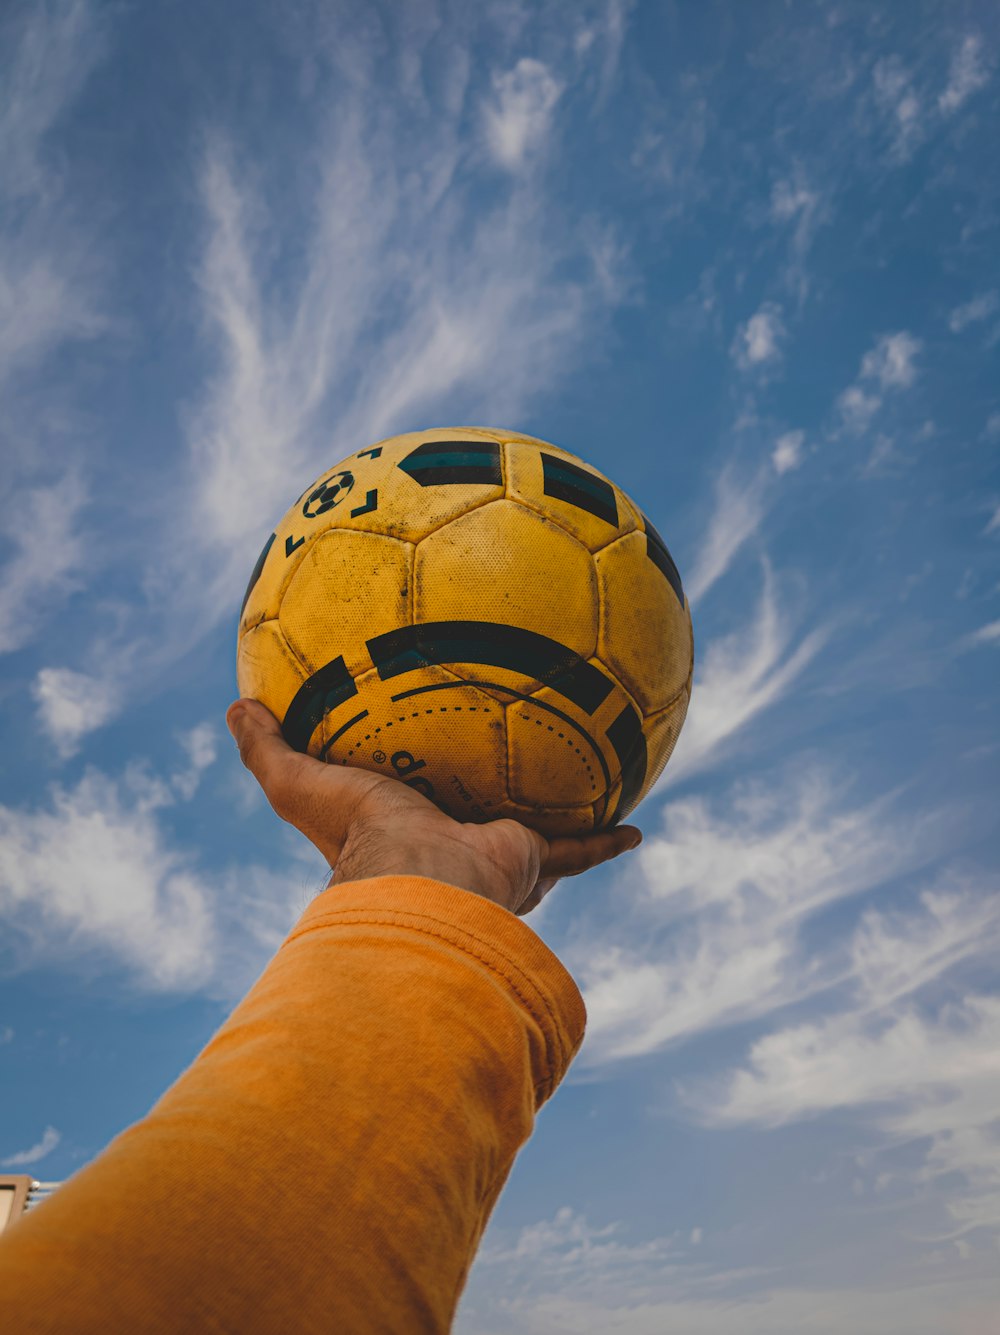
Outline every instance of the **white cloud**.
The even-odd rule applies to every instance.
[[[746,1066],[735,1073],[723,1089],[715,1086],[699,1096],[702,1115],[717,1122],[751,1122],[771,1127],[834,1109],[870,1106],[869,1114],[887,1133],[903,1139],[930,1138],[924,1175],[962,1174],[965,1184],[952,1190],[949,1210],[957,1232],[976,1226],[1000,1231],[1000,1146],[991,1135],[1000,1096],[1000,997],[969,995],[937,1008],[929,1017],[914,1004],[871,1017],[850,1013],[817,1023],[805,1023],[766,1035],[752,1046]],[[996,942],[995,917],[990,939]]]
[[[747,1124],[772,1127],[835,1110],[854,1110],[877,1127],[885,1144],[921,1144],[923,1161],[911,1184],[938,1183],[948,1220],[941,1237],[952,1240],[978,1228],[1000,1237],[1000,1142],[994,1133],[1000,1098],[1000,996],[977,991],[962,980],[985,976],[1000,947],[1000,908],[995,885],[971,874],[944,871],[917,899],[888,910],[867,910],[856,925],[844,955],[847,985],[831,1012],[821,1018],[787,1023],[756,1039],[743,1062],[726,1077],[697,1081],[685,1090],[689,1105],[708,1124]]]
[[[786,334],[781,307],[774,303],[765,302],[759,309],[738,331],[732,347],[732,354],[739,368],[745,371],[779,361],[781,355],[780,344]]]
[[[866,391],[856,383],[844,390],[837,400],[838,408],[846,426],[858,434],[864,431],[880,408],[882,400],[878,395]]]
[[[90,769],[73,788],[54,787],[48,807],[0,807],[0,906],[8,931],[24,941],[23,953],[32,959],[92,952],[120,960],[151,988],[196,986],[207,979],[214,961],[209,887],[190,869],[189,860],[171,848],[156,813],[173,802],[168,786],[135,768],[118,783]]]
[[[913,362],[923,343],[904,330],[894,334],[881,336],[874,347],[865,354],[861,361],[861,378],[877,380],[882,390],[910,387],[916,378],[916,369]]]
[[[820,911],[915,867],[931,855],[938,832],[935,821],[906,843],[892,814],[892,796],[850,808],[828,777],[814,770],[776,781],[744,783],[715,803],[692,797],[665,805],[660,832],[646,839],[636,856],[645,891],[630,915],[628,940],[602,928],[599,942],[584,935],[563,952],[583,989],[588,1011],[588,1038],[579,1060],[583,1068],[603,1068],[620,1059],[649,1053],[710,1028],[744,1022],[842,982],[853,973],[850,953],[841,940],[828,939],[821,950],[806,949],[802,927]]]
[[[577,55],[583,57],[593,52],[601,57],[597,77],[597,109],[603,108],[614,86],[626,37],[629,15],[635,0],[607,0],[602,14],[592,25],[579,29],[573,42]]]
[[[969,635],[967,641],[970,647],[986,644],[990,644],[1000,641],[1000,619],[986,624]]]
[[[496,1242],[490,1237],[477,1255],[471,1290],[464,1299],[458,1327],[465,1330],[470,1307],[474,1310],[477,1289],[487,1291],[497,1286],[510,1297],[516,1293],[523,1301],[505,1302],[501,1305],[515,1321],[527,1314],[522,1302],[559,1291],[572,1291],[579,1302],[626,1301],[635,1295],[635,1284],[646,1284],[652,1274],[677,1279],[693,1274],[694,1268],[687,1259],[688,1247],[677,1232],[633,1243],[626,1240],[628,1225],[620,1219],[597,1228],[589,1223],[587,1216],[570,1206],[562,1206],[552,1218],[523,1226],[510,1238],[511,1230],[504,1230]]]
[[[960,332],[969,325],[987,319],[1000,305],[1000,296],[995,289],[980,294],[967,302],[954,308],[949,317],[949,329],[954,333]]]
[[[14,374],[38,363],[64,341],[93,337],[104,330],[105,322],[94,309],[85,257],[74,257],[71,243],[57,256],[40,249],[40,236],[29,239],[0,238],[0,311],[5,318],[0,318],[0,382],[9,381]]]
[[[821,201],[820,194],[808,188],[799,179],[783,179],[776,182],[772,190],[770,210],[772,221],[783,223],[794,220],[798,223],[797,247],[802,250],[807,249]]]
[[[563,88],[545,64],[535,59],[526,57],[519,60],[513,69],[493,76],[496,101],[484,109],[487,143],[494,158],[508,170],[515,171],[521,168],[530,154],[537,152],[544,144],[549,134],[553,111]]]
[[[630,159],[631,165],[644,180],[658,189],[661,215],[667,220],[690,215],[697,204],[705,200],[710,190],[710,179],[703,167],[703,155],[713,124],[716,104],[706,95],[703,82],[694,74],[681,79],[674,95],[660,103],[655,97],[646,109],[646,123],[639,135]]]
[[[44,155],[45,142],[81,89],[102,54],[102,43],[92,7],[81,0],[58,2],[46,8],[25,8],[22,15],[8,20],[0,68],[0,140],[5,146],[4,170],[0,179],[0,204],[5,214],[5,227],[0,236],[0,385],[17,369],[37,361],[64,339],[93,336],[103,325],[93,305],[92,266],[83,232],[65,200],[61,174]]]
[[[982,39],[977,35],[971,34],[965,37],[961,45],[952,57],[948,84],[938,99],[939,108],[944,115],[951,115],[961,107],[973,93],[985,86],[990,76],[990,70],[983,56]]]
[[[12,1026],[6,1025],[0,1028],[0,1047],[12,1042],[15,1036],[15,1032]]]
[[[172,781],[174,787],[183,800],[191,800],[199,786],[203,772],[214,763],[217,757],[217,730],[211,723],[203,722],[180,736],[179,741],[189,760],[188,769],[174,775]]]
[[[108,324],[101,310],[101,257],[92,220],[80,217],[69,187],[70,167],[52,148],[52,137],[102,55],[103,41],[95,8],[81,0],[58,0],[47,6],[19,6],[4,17],[0,57],[0,142],[5,146],[0,185],[0,384],[5,401],[0,436],[8,495],[0,532],[14,549],[0,573],[0,653],[21,647],[36,633],[55,603],[77,584],[82,541],[76,525],[87,498],[78,442],[68,443],[41,422],[66,400],[57,385],[47,387],[42,405],[31,401],[33,378],[51,355],[73,341],[94,338]]]
[[[880,336],[873,347],[863,355],[857,381],[842,392],[836,403],[845,426],[858,435],[865,431],[882,406],[884,394],[912,387],[918,372],[913,362],[923,346],[921,341],[904,330],[894,333]]]
[[[715,481],[714,507],[706,533],[695,556],[690,573],[685,581],[685,587],[692,604],[697,603],[727,572],[736,556],[746,543],[759,532],[765,513],[765,480],[762,473],[751,479],[737,477],[733,466],[729,465],[720,472]]]
[[[484,1265],[493,1265],[510,1260],[530,1260],[532,1264],[543,1264],[551,1271],[588,1269],[610,1263],[616,1267],[629,1260],[647,1261],[656,1253],[666,1256],[672,1249],[671,1239],[663,1238],[636,1248],[608,1239],[623,1229],[623,1223],[618,1220],[599,1229],[591,1226],[586,1217],[569,1206],[562,1206],[551,1220],[544,1220],[521,1228],[512,1248],[494,1248],[484,1251],[481,1258]]]
[[[22,1168],[38,1162],[49,1155],[59,1144],[61,1140],[61,1135],[59,1131],[48,1125],[39,1141],[29,1148],[10,1155],[0,1161],[1,1165],[8,1168]]]
[[[40,487],[19,487],[9,496],[0,515],[0,532],[14,548],[14,554],[7,560],[0,577],[0,654],[16,649],[27,642],[37,629],[53,600],[78,586],[83,554],[83,542],[76,528],[78,517],[87,500],[86,489],[77,474],[60,472],[54,482]]]
[[[704,1273],[666,1264],[655,1257],[643,1270],[605,1279],[603,1289],[581,1295],[575,1284],[548,1282],[544,1273],[527,1282],[513,1262],[497,1274],[474,1268],[459,1310],[456,1335],[603,1335],[612,1330],[634,1335],[734,1335],[842,1335],[846,1330],[880,1335],[996,1335],[996,1279],[937,1274],[938,1266],[918,1281],[910,1270],[895,1274],[891,1282],[885,1274],[868,1285],[795,1287],[782,1285],[777,1275],[743,1270]]]
[[[816,629],[795,643],[792,628],[779,608],[774,579],[768,564],[764,564],[764,580],[758,605],[746,622],[726,637],[712,641],[699,653],[691,704],[684,727],[671,760],[656,787],[660,792],[717,762],[723,745],[765,710],[778,702],[825,644],[832,630],[829,626]]]
[[[900,464],[900,457],[895,448],[893,438],[884,433],[877,433],[870,454],[862,470],[863,476],[883,475],[894,463]]]
[[[330,462],[385,434],[443,420],[516,423],[528,404],[549,394],[592,342],[599,315],[625,296],[619,277],[625,257],[619,242],[594,257],[594,238],[612,236],[596,215],[566,219],[552,210],[544,178],[523,185],[516,173],[497,184],[486,203],[475,173],[457,171],[464,158],[462,109],[415,100],[396,112],[408,122],[396,125],[374,90],[340,80],[328,106],[312,118],[320,127],[312,150],[319,165],[307,195],[269,210],[249,149],[244,157],[221,133],[205,145],[199,184],[206,217],[206,244],[196,278],[208,367],[202,391],[182,416],[189,455],[162,507],[169,521],[149,536],[143,594],[116,636],[96,641],[72,668],[76,678],[47,678],[41,694],[74,697],[62,710],[63,737],[123,708],[141,679],[147,686],[236,608],[262,541],[296,494]],[[109,681],[108,707],[85,718],[71,689],[86,680]],[[531,64],[506,89],[548,87]],[[290,282],[281,260],[294,247],[299,282]],[[419,161],[405,147],[418,130],[422,136]],[[175,633],[164,638],[161,628],[167,614]],[[43,719],[54,727],[49,701]]]
[[[862,1010],[881,1009],[909,996],[970,957],[989,952],[1000,931],[1000,909],[965,876],[946,876],[904,908],[865,911],[860,920],[851,941],[852,972]]]
[[[1000,505],[997,505],[983,533],[988,534],[1000,529]]]
[[[828,219],[829,210],[823,196],[807,184],[799,172],[792,177],[778,180],[773,187],[770,208],[771,221],[778,226],[785,227],[792,225],[791,251],[792,255],[786,276],[790,284],[797,292],[800,301],[807,295],[808,283],[805,267],[807,256],[818,228]]]
[[[891,142],[891,155],[898,163],[907,161],[923,135],[920,101],[912,86],[909,74],[896,56],[890,56],[877,61],[873,71],[873,85],[876,104],[888,119]]]
[[[177,736],[186,763],[161,778],[142,763],[131,764],[116,778],[89,767],[74,786],[53,785],[46,801],[31,805],[0,805],[0,922],[18,968],[51,963],[126,970],[137,986],[153,990],[200,991],[231,1002],[245,993],[313,895],[322,889],[327,873],[321,856],[298,833],[282,826],[287,850],[281,869],[235,863],[207,872],[198,868],[196,855],[177,844],[171,830],[171,809],[194,798],[203,775],[217,760],[218,730],[206,722]],[[232,749],[228,757],[233,774],[245,774]],[[261,797],[253,817],[267,807]]]
[[[58,754],[65,759],[75,754],[83,737],[101,727],[115,715],[120,702],[118,682],[112,677],[100,678],[66,668],[44,668],[38,673],[32,692],[38,707],[39,723],[54,745]]]
[[[772,463],[778,475],[799,467],[802,461],[802,448],[806,434],[800,430],[783,433],[776,442],[772,455]]]

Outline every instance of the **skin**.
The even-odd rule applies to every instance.
[[[258,781],[276,814],[300,830],[317,847],[332,868],[331,884],[392,874],[420,875],[480,894],[521,917],[536,907],[562,876],[576,875],[637,846],[643,837],[637,828],[628,826],[577,836],[548,839],[513,820],[503,819],[480,825],[457,822],[400,780],[340,765],[330,765],[293,750],[284,739],[278,721],[265,706],[251,699],[240,699],[227,710],[227,723],[238,745],[242,761]]]

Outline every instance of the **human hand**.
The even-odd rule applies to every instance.
[[[421,875],[481,894],[521,917],[536,907],[562,876],[578,874],[637,846],[642,836],[636,827],[624,826],[583,835],[548,839],[513,820],[502,819],[480,825],[461,823],[446,815],[428,799],[396,778],[321,761],[293,750],[284,739],[278,721],[263,704],[251,699],[240,699],[228,708],[227,723],[238,745],[242,761],[254,775],[276,813],[301,831],[324,854],[333,870],[330,884],[390,874]]]

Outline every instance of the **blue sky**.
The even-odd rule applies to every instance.
[[[0,21],[0,379],[4,501],[1,512],[0,1041],[5,1078],[0,1157],[45,1179],[66,1177],[144,1110],[206,1040],[323,879],[318,857],[272,816],[239,764],[221,717],[234,693],[235,615],[261,542],[304,484],[339,457],[394,431],[467,423],[513,426],[580,453],[638,499],[669,543],[691,599],[697,644],[693,703],[674,758],[637,816],[646,844],[623,864],[562,885],[529,920],[581,982],[590,1015],[586,1046],[518,1161],[474,1267],[456,1327],[466,1335],[573,1332],[993,1332],[1000,1258],[1000,897],[998,893],[998,655],[1000,651],[1000,179],[996,159],[1000,25],[994,4],[546,4],[104,3],[8,4]]]

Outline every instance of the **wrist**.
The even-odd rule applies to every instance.
[[[431,825],[422,814],[418,830],[408,839],[405,827],[391,831],[372,825],[359,825],[351,830],[331,875],[328,886],[386,875],[412,875],[442,882],[483,896],[514,913],[518,892],[510,877],[481,854],[453,835],[454,822],[443,816],[440,826]]]

